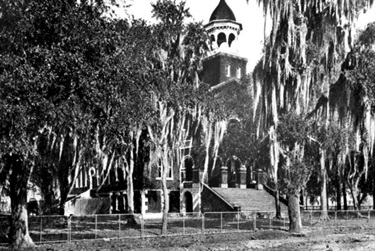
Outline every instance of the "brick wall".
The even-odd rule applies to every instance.
[[[203,65],[203,81],[213,86],[225,81],[230,78],[237,77],[237,68],[241,68],[241,77],[245,76],[246,72],[246,68],[247,60],[243,58],[229,54],[223,53],[218,53],[204,60]],[[230,65],[230,77],[227,76],[226,67],[228,65]]]

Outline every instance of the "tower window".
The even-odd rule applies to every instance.
[[[229,36],[228,40],[229,46],[230,47],[232,43],[235,39],[235,36],[232,32]]]
[[[231,68],[229,64],[225,66],[227,67],[225,69],[226,77],[230,77],[231,75]]]
[[[236,77],[240,79],[242,76],[241,67],[238,67],[236,73]]]
[[[221,44],[225,42],[227,42],[226,36],[225,34],[221,32],[221,33],[218,34],[218,37],[217,42],[219,48]]]
[[[213,35],[210,36],[211,42],[214,42],[215,40],[215,36]]]

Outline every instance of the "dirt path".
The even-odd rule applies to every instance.
[[[192,247],[192,250],[264,250],[268,250],[272,251],[281,250],[317,250],[336,251],[341,250],[371,251],[375,250],[375,235],[359,234],[352,235],[344,234],[337,234],[311,238],[301,237],[292,237],[280,240],[261,240],[243,241],[236,243],[222,244],[222,243],[208,247]]]
[[[102,251],[139,250],[146,251],[184,250],[211,251],[216,250],[220,251],[225,250],[251,250],[256,251],[261,250],[280,251],[307,250],[342,251],[347,250],[366,251],[375,250],[375,232],[371,229],[322,229],[316,228],[314,229],[307,229],[304,236],[294,236],[285,231],[274,231],[270,230],[264,231],[233,233],[228,233],[212,235],[202,235],[151,238],[141,239],[104,240],[90,241],[84,241],[46,245],[42,245],[34,248],[25,249],[25,250],[42,251],[73,251],[71,250]]]

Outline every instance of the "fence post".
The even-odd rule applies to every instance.
[[[141,238],[144,239],[144,228],[145,228],[144,224],[144,220],[143,215],[140,216],[141,224]]]
[[[237,213],[237,229],[239,232],[239,225],[240,219],[239,210]]]
[[[269,228],[271,231],[272,227],[272,218],[270,213],[269,218]]]
[[[367,222],[370,223],[370,209],[368,207],[368,215],[367,220],[368,218]]]
[[[97,239],[97,216],[95,213],[95,239]]]
[[[205,226],[204,225],[205,213],[203,213],[202,216],[202,223],[201,230],[201,234],[204,235],[204,230]]]
[[[183,222],[183,235],[185,235],[186,234],[185,229],[185,216],[184,215],[182,216]]]
[[[43,217],[40,217],[40,241],[39,241],[41,245],[42,241],[42,223]]]
[[[121,214],[117,215],[119,216],[118,219],[118,224],[119,228],[118,235],[118,239],[120,239],[121,227]]]
[[[254,217],[253,224],[254,230],[256,230],[256,217],[257,213],[255,211],[254,215],[253,219]]]
[[[168,222],[169,217],[168,213],[166,214],[167,216],[165,220],[167,222],[166,225],[166,236],[168,236],[168,228],[170,227],[169,220]]]
[[[72,216],[68,216],[68,242],[71,242],[71,220]]]
[[[220,233],[222,233],[222,212],[220,212]]]
[[[335,210],[335,216],[334,225],[337,226],[337,210]]]
[[[370,207],[368,213],[368,219],[370,223],[371,216],[371,212]]]
[[[70,225],[69,218],[67,218],[67,227],[68,225],[67,232],[67,242],[69,242],[70,229]]]

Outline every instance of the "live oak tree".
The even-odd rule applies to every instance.
[[[59,183],[60,197],[60,213],[63,214],[65,201],[72,190],[79,174],[83,169],[83,165],[85,158],[89,157],[90,147],[93,148],[91,135],[103,119],[106,110],[100,106],[107,101],[102,96],[115,97],[108,92],[115,88],[112,84],[113,78],[121,78],[113,69],[118,69],[119,64],[115,64],[117,59],[115,54],[118,43],[118,34],[113,25],[102,17],[103,5],[99,4],[95,6],[85,3],[79,4],[62,1],[53,3],[48,3],[32,6],[35,13],[33,17],[34,31],[32,42],[52,54],[48,61],[50,74],[54,76],[53,82],[48,91],[56,95],[51,101],[54,106],[50,113],[54,116],[46,123],[45,128],[48,132],[46,136],[49,141],[46,146],[50,151],[40,155],[42,161],[47,163],[48,168],[54,168]]]
[[[342,128],[339,124],[331,120],[326,124],[322,124],[320,119],[316,119],[316,120],[312,127],[312,132],[309,136],[309,138],[319,149],[319,158],[320,168],[317,174],[318,185],[320,185],[320,199],[321,213],[320,220],[329,220],[328,213],[328,187],[330,184],[328,183],[329,175],[330,174],[334,174],[334,170],[336,170],[335,176],[336,180],[340,180],[342,164],[340,159],[342,154],[345,150],[347,145],[345,143],[347,133],[349,133],[347,129]],[[330,176],[331,180],[334,180],[334,177]]]
[[[31,61],[33,54],[40,52],[40,48],[30,45],[27,35],[31,28],[28,10],[28,3],[21,2],[3,1],[1,5],[1,30],[0,37],[2,45],[0,51],[1,60],[0,73],[0,103],[1,137],[0,141],[2,170],[1,176],[8,176],[9,192],[11,203],[10,241],[14,247],[34,245],[29,235],[26,207],[27,186],[34,164],[34,159],[37,154],[36,148],[39,132],[48,116],[48,110],[50,103],[45,97],[44,86],[39,83],[46,84],[53,76],[40,74],[40,71],[46,71],[47,65],[36,67]]]
[[[373,130],[374,126],[373,121],[373,116],[370,110],[371,103],[366,87],[362,88],[372,79],[371,74],[361,73],[368,71],[370,65],[366,63],[358,68],[357,62],[366,62],[368,56],[371,58],[371,43],[373,43],[371,38],[371,25],[358,38],[349,40],[351,42],[348,55],[342,54],[337,56],[338,62],[343,61],[334,68],[338,76],[331,79],[329,83],[325,85],[326,90],[319,99],[314,114],[318,109],[322,124],[320,130],[325,133],[319,134],[324,137],[324,141],[320,140],[321,164],[321,182],[322,186],[321,193],[322,219],[328,219],[327,206],[327,193],[326,189],[327,177],[327,168],[331,167],[333,163],[337,163],[336,169],[338,174],[343,174],[342,169],[349,168],[345,159],[352,159],[352,151],[359,152],[353,156],[361,156],[365,159],[364,163],[364,168],[361,172],[355,165],[351,176],[343,177],[346,182],[343,186],[348,185],[355,194],[361,177],[367,173],[368,165],[368,160],[372,152],[374,139]],[[329,135],[330,129],[334,128],[330,125],[337,126],[345,133],[346,137],[351,137],[355,140],[343,139],[341,147],[333,151],[329,145],[335,141]],[[350,77],[353,73],[360,77],[355,80]],[[356,177],[354,182],[347,180],[348,177]],[[347,196],[344,190],[342,195]],[[368,50],[370,53],[365,56]],[[354,144],[349,144],[352,142],[357,142]]]
[[[280,187],[288,197],[288,210],[290,222],[290,229],[294,229],[295,232],[302,232],[302,225],[299,202],[300,200],[300,192],[305,186],[315,166],[316,161],[314,151],[315,151],[314,146],[310,144],[308,136],[310,132],[311,122],[300,115],[291,113],[280,116],[280,122],[276,132],[280,143],[281,152],[281,159],[280,163],[281,167],[279,179],[279,185]]]
[[[26,186],[33,167],[38,163],[38,169],[50,170],[51,176],[59,180],[60,194],[60,210],[71,191],[79,174],[84,168],[93,165],[99,173],[99,190],[107,181],[112,168],[122,168],[128,182],[129,211],[133,211],[132,184],[135,158],[139,151],[140,133],[145,126],[158,130],[159,118],[164,128],[171,129],[162,138],[162,149],[156,141],[156,148],[163,151],[162,159],[166,168],[171,164],[169,154],[173,154],[184,139],[178,132],[182,132],[188,108],[197,107],[203,95],[199,98],[195,93],[202,93],[196,81],[205,42],[203,27],[196,23],[185,27],[181,22],[187,13],[182,4],[176,12],[163,13],[164,8],[159,8],[160,17],[164,23],[153,28],[140,21],[135,21],[131,24],[119,21],[111,21],[101,16],[105,9],[100,1],[95,5],[90,5],[84,1],[80,4],[70,1],[53,2],[14,4],[7,2],[2,6],[2,41],[5,46],[1,49],[1,96],[2,122],[1,132],[2,162],[1,171],[9,184],[12,200],[11,242],[18,247],[33,244],[27,232],[26,201]],[[168,107],[167,111],[172,113],[177,126],[161,117],[165,111],[164,107]],[[177,23],[169,23],[168,17],[172,17]],[[175,4],[159,2],[170,6],[176,8]],[[180,34],[182,26],[186,32]],[[155,111],[161,115],[155,117]],[[181,60],[175,60],[176,55]],[[150,135],[156,134],[153,130]]]
[[[258,64],[253,73],[257,96],[260,101],[258,106],[264,118],[259,120],[263,127],[267,131],[272,142],[271,151],[271,161],[274,167],[274,173],[277,173],[279,158],[279,152],[283,150],[279,146],[279,142],[276,134],[280,115],[290,113],[303,114],[309,112],[316,103],[317,99],[320,95],[315,92],[320,89],[327,97],[329,93],[328,85],[337,77],[338,71],[337,65],[352,41],[352,25],[360,11],[372,5],[373,1],[306,1],[293,0],[281,1],[265,1],[259,0],[258,3],[262,4],[265,15],[270,15],[271,21],[271,32],[263,60]],[[290,228],[290,232],[302,231],[298,228]],[[329,109],[326,109],[328,115]]]
[[[346,187],[350,188],[355,206],[357,209],[358,191],[358,186],[361,179],[367,175],[369,163],[373,150],[374,142],[374,118],[372,110],[373,105],[372,94],[371,92],[373,83],[373,57],[374,31],[373,24],[369,24],[366,30],[360,32],[358,38],[354,40],[353,45],[347,55],[342,55],[343,61],[340,65],[338,78],[333,80],[329,88],[328,93],[322,96],[317,103],[315,111],[319,110],[319,115],[329,119],[329,123],[323,128],[320,139],[322,152],[321,157],[321,167],[323,167],[327,161],[330,167],[332,163],[336,163],[337,175],[341,177],[343,188],[344,203],[346,200]],[[338,127],[339,134],[331,134],[333,127]],[[326,193],[322,191],[322,205],[326,205],[323,201]],[[323,216],[327,217],[327,206],[323,211]],[[335,190],[339,191],[340,186]],[[322,168],[322,173],[326,169]]]
[[[0,130],[1,166],[1,173],[9,187],[12,212],[9,235],[12,246],[16,248],[33,244],[28,234],[26,204],[27,185],[35,165],[45,164],[44,168],[51,168],[59,181],[61,209],[73,186],[82,165],[82,161],[94,147],[92,143],[95,130],[98,126],[105,126],[101,121],[105,120],[111,107],[106,105],[109,98],[115,97],[117,91],[123,95],[121,100],[133,108],[128,100],[131,92],[121,92],[129,87],[118,83],[126,83],[128,75],[122,74],[122,63],[125,53],[118,52],[121,41],[121,34],[113,23],[102,16],[105,8],[99,0],[95,5],[84,1],[78,4],[74,1],[62,1],[55,2],[3,1],[0,10],[1,28],[0,37],[2,46],[0,50],[1,61],[0,66],[0,116],[2,121]],[[134,75],[143,76],[143,70]],[[120,100],[111,101],[112,106]],[[135,86],[132,91],[137,92]],[[103,98],[107,94],[107,99]]]
[[[374,50],[375,32],[374,23],[370,23],[365,30],[359,32],[358,38],[354,42],[354,44],[341,66],[341,73],[338,79],[330,88],[330,96],[329,105],[334,114],[338,119],[340,126],[348,131],[341,154],[341,160],[343,171],[345,174],[346,185],[350,188],[356,208],[358,208],[359,181],[367,176],[370,159],[372,159],[373,153],[375,132],[374,115],[373,111],[374,105],[374,65],[375,54]]]
[[[167,176],[170,169],[175,168],[182,158],[180,148],[184,143],[187,138],[191,123],[189,120],[199,118],[192,113],[197,109],[206,89],[202,87],[199,81],[198,74],[202,67],[201,61],[206,49],[206,42],[207,38],[201,23],[193,23],[185,24],[186,18],[190,17],[190,13],[185,7],[185,2],[167,1],[158,1],[153,4],[153,15],[160,21],[153,28],[152,40],[155,44],[155,52],[159,58],[154,65],[155,71],[160,73],[154,76],[154,80],[151,91],[152,96],[154,100],[154,108],[156,112],[155,123],[148,123],[147,128],[153,145],[152,162],[161,166],[161,179],[164,202],[162,210],[163,214],[162,234],[166,234],[167,226],[167,214],[169,211],[169,200],[167,182]]]

